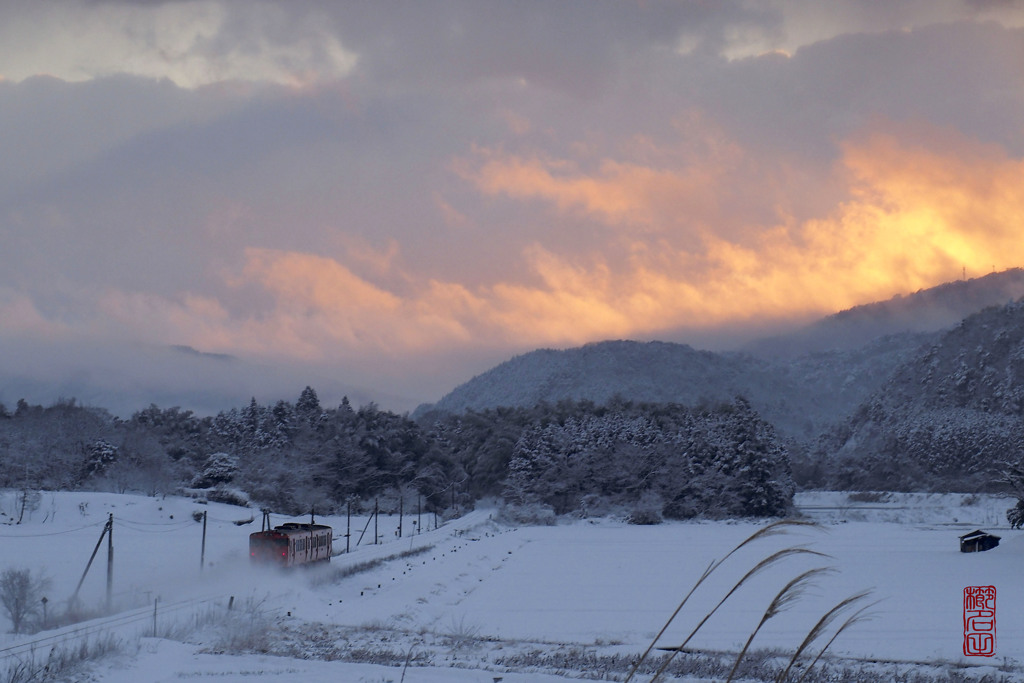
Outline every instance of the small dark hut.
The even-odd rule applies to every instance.
[[[999,545],[1000,537],[988,533],[981,530],[976,530],[960,537],[960,550],[965,553],[987,551]]]

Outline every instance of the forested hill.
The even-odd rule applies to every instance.
[[[1003,470],[1005,461],[1019,459],[1024,439],[1024,300],[979,312],[969,317],[898,368],[891,378],[842,425],[826,437],[818,448],[829,474],[822,473],[822,481],[832,485],[865,487],[884,483],[886,488],[918,489],[929,488],[966,490],[987,485]]]
[[[625,341],[603,342],[563,351],[541,350],[511,359],[453,391],[435,405],[421,407],[415,415],[419,418],[506,406],[525,407],[544,402],[554,403],[563,400],[587,400],[601,405],[617,397],[633,401],[653,403],[676,403],[692,406],[720,403],[741,395],[784,436],[807,442],[814,441],[823,430],[848,416],[857,405],[871,395],[900,363],[910,358],[915,349],[930,338],[925,334],[906,334],[879,339],[858,350],[813,354],[790,361],[767,361],[747,354],[702,352],[681,344]]]
[[[454,390],[432,406],[420,408],[418,414],[430,410],[451,413],[507,406],[528,407],[543,402],[583,399],[602,405],[617,396],[644,402],[694,405],[703,401],[729,400],[739,393],[746,393],[752,381],[772,381],[765,369],[746,357],[695,350],[688,345],[662,342],[606,341],[566,350],[539,350],[512,358]]]

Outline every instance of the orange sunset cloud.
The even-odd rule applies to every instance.
[[[482,192],[549,202],[557,215],[584,210],[595,219],[617,226],[637,221],[647,226],[640,233],[627,229],[611,244],[596,244],[585,258],[561,255],[539,243],[520,253],[536,277],[532,283],[505,281],[475,286],[434,278],[413,287],[412,293],[396,294],[357,275],[336,260],[302,253],[250,249],[242,281],[257,283],[276,298],[274,313],[243,326],[245,336],[267,348],[291,345],[300,355],[320,353],[334,341],[354,349],[391,352],[512,340],[523,345],[574,344],[611,337],[640,337],[668,329],[695,329],[772,317],[823,314],[955,279],[963,268],[975,275],[1024,262],[1024,242],[1019,237],[1024,208],[1024,163],[997,148],[959,139],[953,146],[911,142],[894,133],[875,133],[844,143],[840,170],[849,180],[849,197],[825,217],[749,228],[740,239],[725,238],[700,227],[680,240],[686,217],[668,214],[687,202],[668,201],[676,188],[684,194],[715,193],[717,183],[730,182],[727,172],[659,169],[607,161],[588,176],[570,162],[541,161],[488,154],[475,180]]]

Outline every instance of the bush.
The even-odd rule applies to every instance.
[[[502,522],[515,525],[532,526],[550,526],[555,524],[557,520],[554,510],[551,506],[538,503],[520,505],[506,504],[499,509],[498,520]]]
[[[208,501],[243,507],[249,507],[249,501],[243,492],[221,486],[217,486],[208,492],[206,497]]]
[[[653,492],[649,491],[644,493],[628,516],[626,521],[630,524],[639,525],[656,525],[663,522],[662,512],[663,502],[660,496]]]

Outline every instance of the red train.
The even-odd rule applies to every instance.
[[[254,562],[276,565],[286,567],[319,562],[329,562],[332,550],[332,530],[329,526],[312,523],[286,523],[270,529],[252,533],[249,538],[250,558]]]

